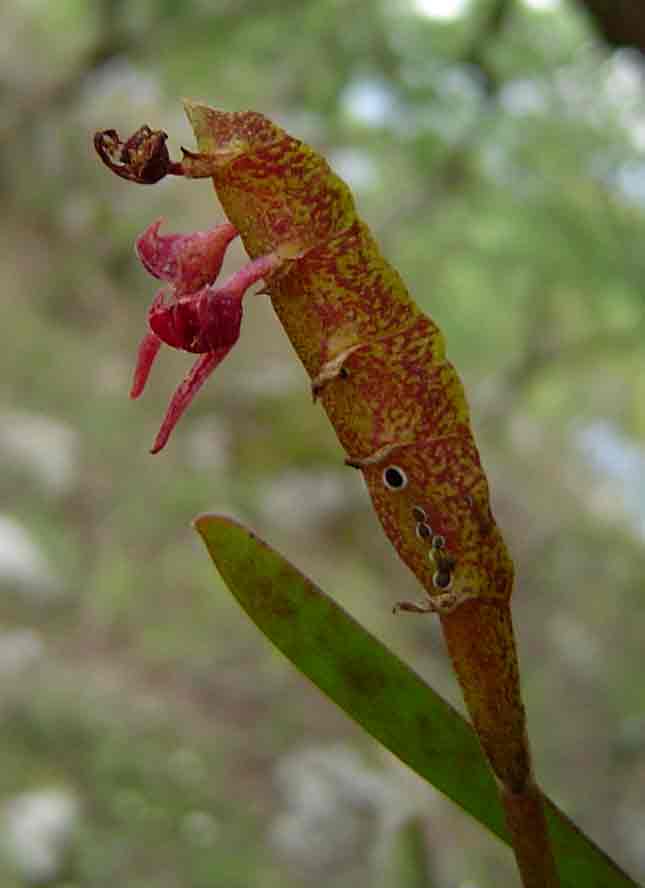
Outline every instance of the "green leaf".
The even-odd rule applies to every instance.
[[[229,518],[215,515],[200,516],[195,523],[221,576],[243,609],[275,646],[317,686],[396,756],[504,841],[509,842],[495,784],[470,724],[404,663],[294,567],[248,529]],[[637,885],[547,799],[547,816],[563,888],[620,888]]]

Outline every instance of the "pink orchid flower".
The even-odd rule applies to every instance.
[[[148,312],[149,331],[140,344],[130,395],[134,399],[141,395],[162,342],[172,347],[201,355],[174,393],[151,451],[156,454],[165,446],[173,429],[201,387],[239,339],[242,316],[242,300],[249,287],[270,274],[278,262],[273,255],[264,256],[249,263],[218,286],[215,285],[228,246],[238,233],[230,223],[224,223],[210,230],[184,235],[178,234],[160,235],[161,219],[149,226],[137,240],[136,249],[139,259],[149,273],[170,285],[158,292]]]

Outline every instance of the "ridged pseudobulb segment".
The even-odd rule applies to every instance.
[[[452,366],[445,360],[443,338],[435,324],[420,314],[409,327],[356,347],[342,363],[343,376],[339,375],[322,389],[321,396],[323,403],[345,449],[352,457],[363,458],[391,442],[427,441],[450,434],[462,434],[468,427],[468,409],[461,384]]]
[[[418,537],[415,510],[420,508],[424,511],[434,536],[440,535],[446,541],[442,551],[455,560],[454,587],[464,594],[475,594],[507,600],[512,588],[512,563],[501,535],[489,512],[487,483],[474,442],[467,433],[458,436],[413,443],[393,451],[383,463],[365,466],[363,473],[376,511],[387,535],[401,558],[415,574],[431,596],[442,592],[433,583],[439,560],[433,556],[431,541]],[[392,492],[383,481],[388,466],[395,466],[405,473],[406,487]]]
[[[217,168],[213,178],[217,194],[252,258],[272,250],[291,250],[291,257],[268,285],[275,309],[296,351],[314,380],[322,373],[326,380],[318,394],[349,457],[364,458],[390,444],[401,445],[400,459],[409,467],[410,489],[394,495],[382,486],[382,465],[363,469],[378,515],[397,550],[431,594],[437,590],[431,581],[437,570],[417,532],[410,513],[414,504],[424,504],[457,563],[455,579],[460,587],[486,588],[485,595],[507,595],[510,585],[502,576],[511,563],[490,514],[487,484],[470,430],[467,404],[460,380],[446,357],[442,334],[414,303],[398,273],[386,262],[367,226],[358,219],[349,190],[317,153],[260,115],[222,112],[200,106],[188,106],[200,152],[231,154],[230,162]],[[465,497],[476,497],[479,504],[474,512]],[[482,548],[482,525],[490,538]],[[330,363],[339,373],[324,373]]]
[[[283,325],[310,375],[316,376],[324,365],[354,345],[362,345],[409,327],[423,315],[410,297],[400,276],[383,258],[375,241],[366,225],[357,219],[351,227],[336,234],[306,252],[271,290],[273,304]]]
[[[214,171],[213,179],[218,196],[229,219],[239,232],[250,257],[254,258],[282,247],[288,255],[298,255],[350,227],[356,219],[354,203],[349,187],[332,172],[326,161],[310,148],[259,114],[222,112],[202,106],[188,105],[187,111],[195,132],[200,152],[231,157],[230,161]]]

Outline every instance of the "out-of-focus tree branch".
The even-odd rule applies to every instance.
[[[478,70],[486,93],[490,96],[495,96],[498,89],[498,79],[496,73],[486,57],[490,46],[500,35],[515,4],[515,0],[491,0],[483,15],[478,22],[470,41],[463,54],[463,62],[472,66]]]
[[[594,359],[605,360],[611,355],[624,354],[642,343],[645,332],[645,323],[641,322],[633,327],[611,331],[603,330],[595,334],[568,341],[557,341],[527,346],[518,359],[492,378],[485,380],[479,391],[478,406],[481,427],[498,425],[513,412],[509,405],[516,403],[528,386],[542,373],[557,365],[562,368],[579,363],[591,364]]]
[[[19,103],[14,96],[15,106],[0,125],[0,145],[6,142],[14,143],[23,136],[24,130],[29,131],[33,124],[34,119],[46,112],[56,111],[71,104],[76,98],[86,76],[108,62],[116,56],[134,49],[137,38],[127,34],[121,26],[123,0],[102,0],[97,9],[97,18],[99,22],[95,39],[86,49],[79,59],[66,70],[62,76],[52,78],[48,84],[41,84],[30,94],[21,96]]]
[[[636,49],[645,56],[645,4],[640,0],[577,0],[578,4],[586,10],[590,17],[595,30],[599,32],[606,42],[613,47],[631,47]]]

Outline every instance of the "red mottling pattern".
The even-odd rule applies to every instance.
[[[484,598],[507,599],[512,591],[513,566],[499,531],[490,514],[487,483],[474,441],[466,428],[442,438],[419,440],[394,450],[378,463],[365,466],[363,471],[374,506],[386,533],[402,559],[415,574],[431,595],[443,591],[433,586],[433,578],[438,568],[436,555],[429,540],[420,538],[416,531],[417,521],[413,513],[414,506],[422,509],[434,535],[442,535],[446,541],[440,556],[454,559],[453,588],[467,595],[476,594]],[[398,490],[387,489],[383,476],[386,469],[394,465],[405,473],[408,485]]]
[[[429,556],[429,541],[419,538],[411,510],[416,504],[426,511],[433,530],[447,538],[446,555],[454,560],[453,589],[489,598],[508,599],[512,586],[512,563],[490,511],[487,483],[470,429],[468,410],[461,382],[445,355],[443,337],[434,323],[412,301],[398,273],[387,263],[366,226],[357,216],[349,189],[330,169],[325,159],[258,114],[230,114],[192,105],[187,108],[201,152],[220,159],[213,174],[214,185],[230,222],[237,228],[252,259],[272,250],[283,258],[283,268],[266,283],[276,311],[308,373],[343,446],[351,460],[366,460],[390,446],[389,456],[361,467],[379,518],[401,558],[413,570],[431,597],[442,591],[431,582],[438,566]],[[389,491],[382,480],[383,469],[392,461],[408,474],[408,486],[402,491]]]
[[[353,198],[346,184],[332,172],[327,162],[310,148],[259,114],[222,112],[202,106],[188,105],[187,111],[198,140],[200,154],[214,158],[213,177],[218,196],[230,221],[239,232],[252,259],[281,247],[285,257],[296,256],[350,227],[356,218]]]
[[[431,597],[443,591],[433,583],[439,565],[450,564],[452,588],[465,594],[507,600],[512,590],[513,565],[490,512],[487,483],[470,429],[467,405],[459,378],[446,357],[441,331],[415,306],[397,272],[385,261],[367,227],[358,219],[348,188],[312,150],[257,114],[230,114],[191,105],[188,112],[195,129],[202,158],[214,158],[213,182],[227,215],[240,234],[253,260],[273,250],[283,264],[265,284],[280,318],[303,363],[349,457],[359,462],[383,527],[405,563],[413,570]],[[413,508],[424,511],[433,534],[445,537],[445,546],[438,556],[429,539],[419,536]],[[404,471],[408,483],[400,490],[388,489],[382,477],[389,464]]]
[[[200,151],[212,157],[222,154],[224,150],[232,150],[240,154],[255,150],[276,140],[276,134],[279,130],[274,123],[260,113],[251,111],[233,112],[226,112],[201,104],[186,102],[185,109],[192,126],[199,138]]]
[[[349,351],[335,377],[322,385],[322,401],[343,445],[352,458],[366,458],[388,443],[424,441],[466,430],[469,422],[468,411],[461,384],[452,366],[445,360],[443,337],[434,323],[422,314],[409,326],[397,332],[362,344]]]
[[[398,273],[388,264],[384,262],[377,245],[365,224],[356,219],[351,226],[307,251],[272,288],[273,303],[281,321],[289,333],[301,359],[310,374],[316,377],[324,364],[353,346],[367,343],[377,338],[409,327],[422,314],[410,297]],[[318,331],[317,337],[309,336],[312,327]]]

